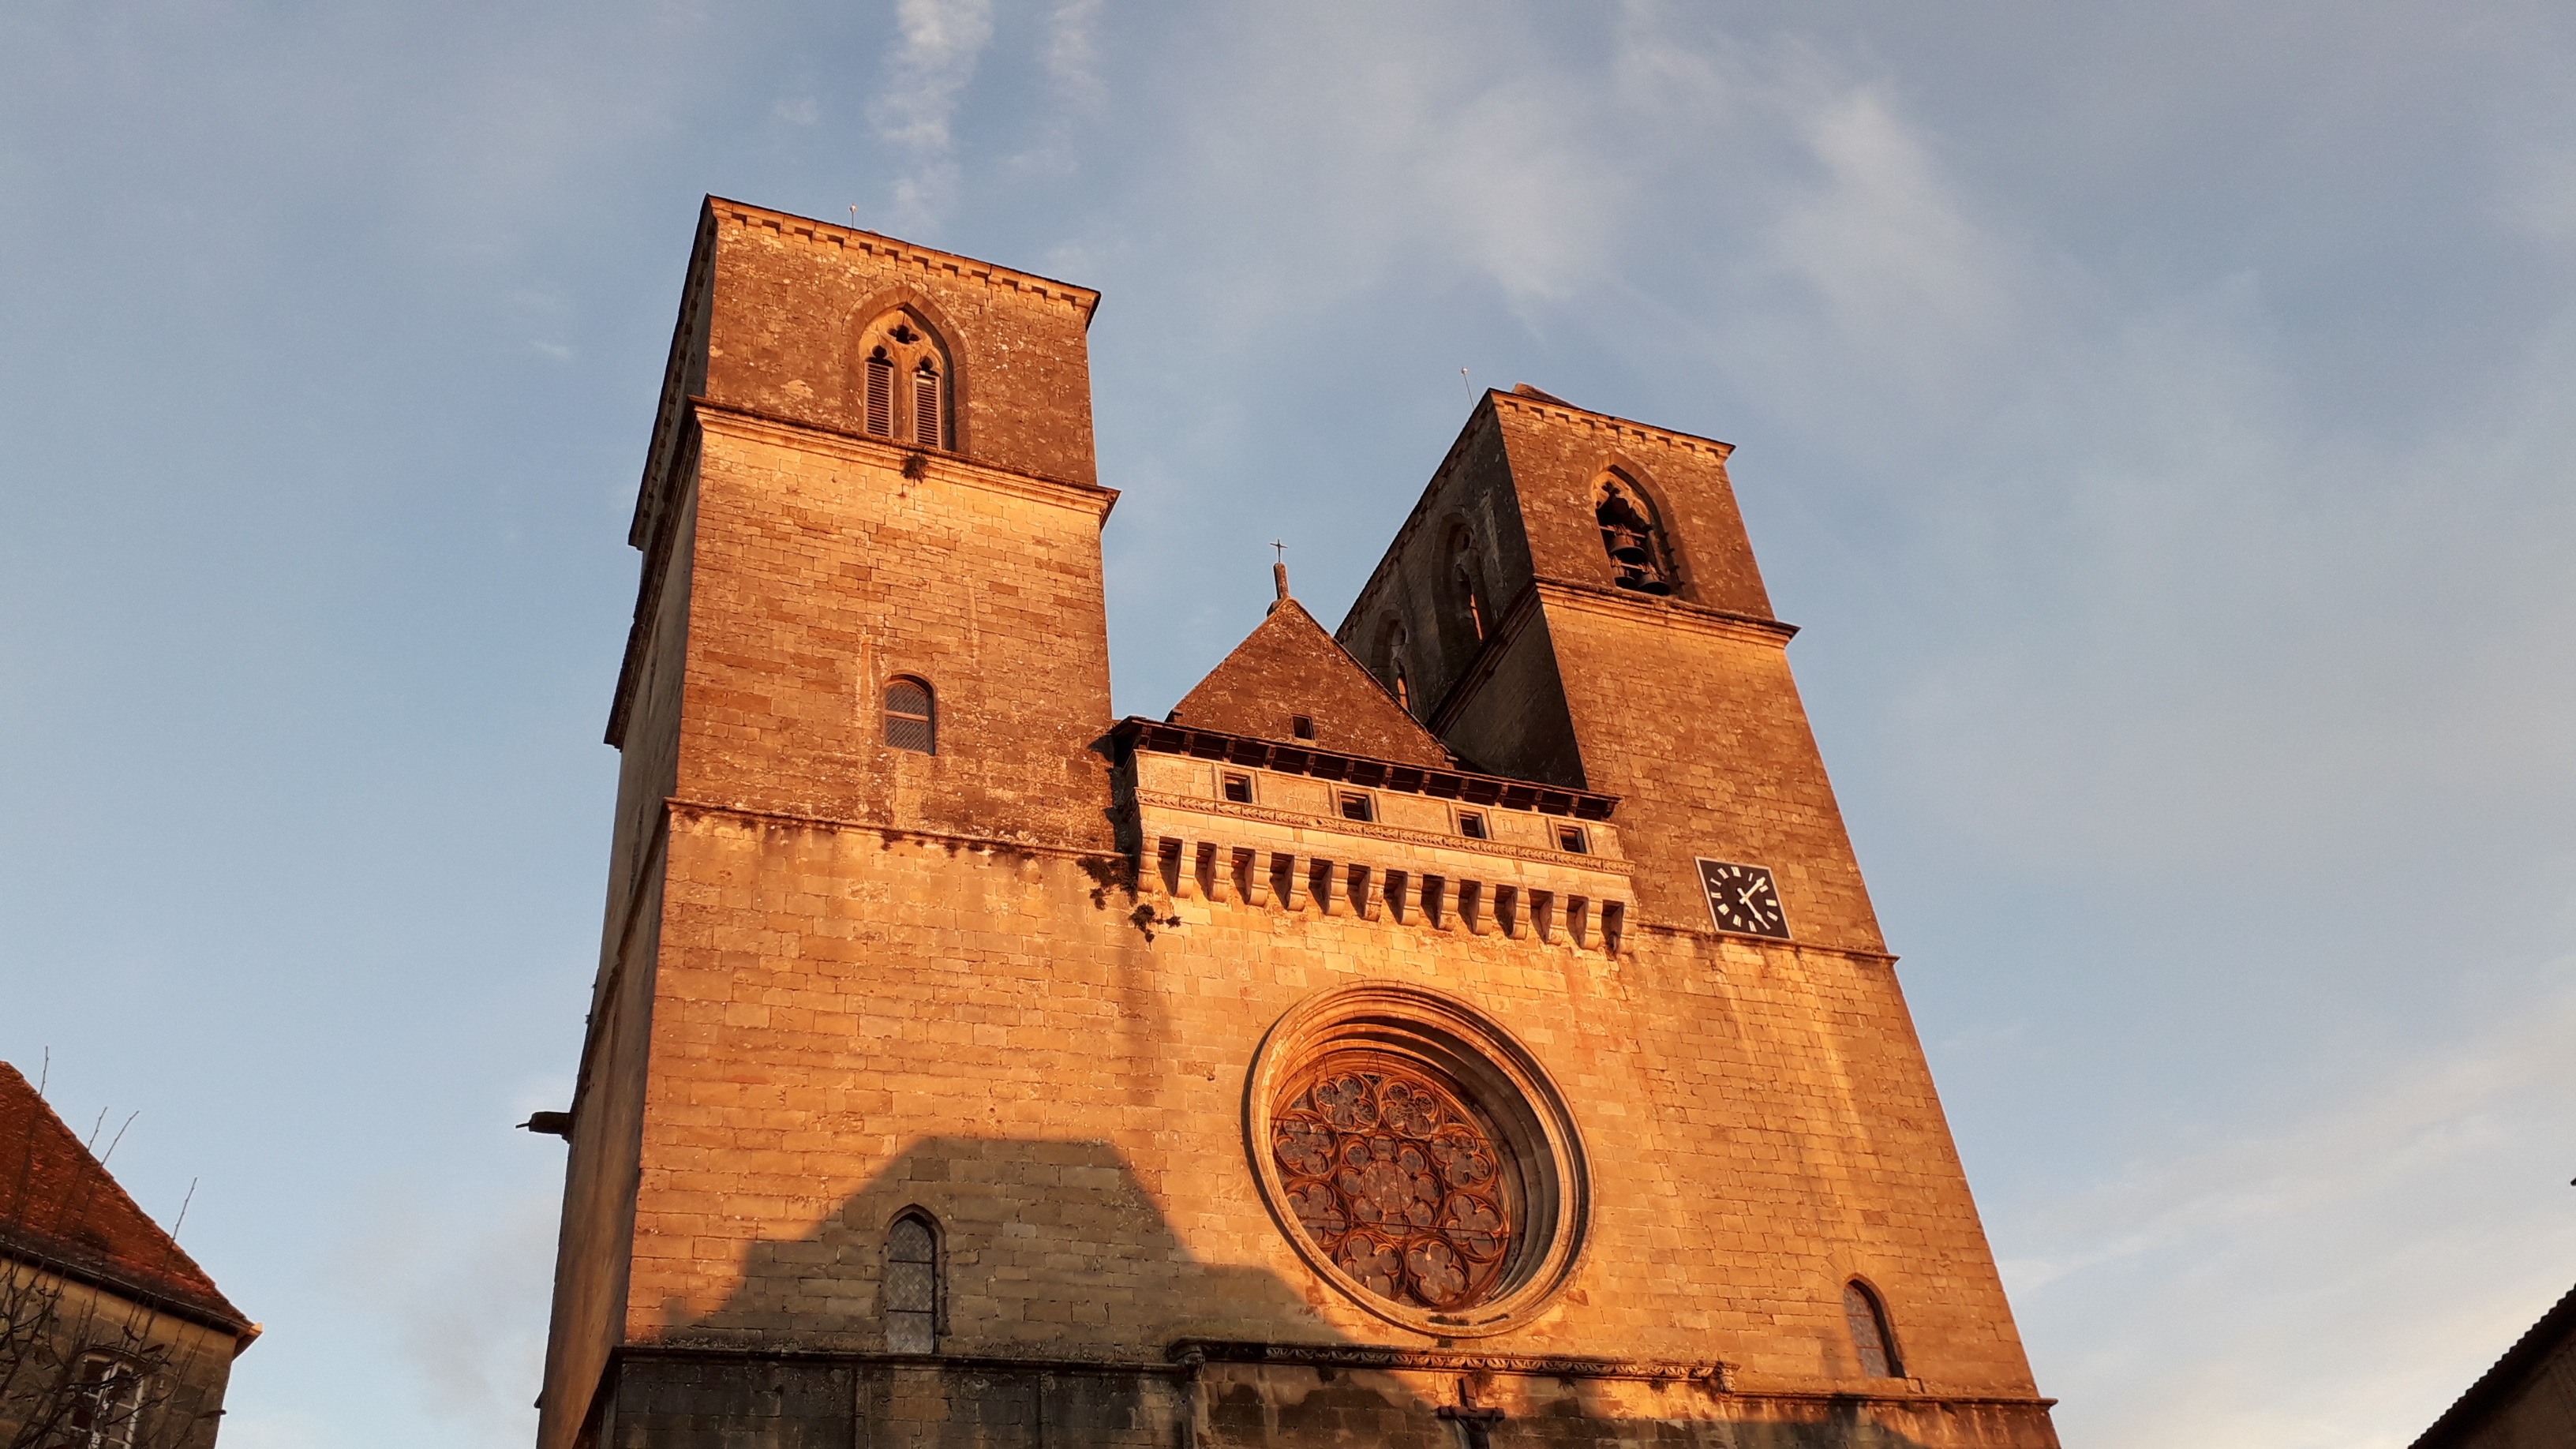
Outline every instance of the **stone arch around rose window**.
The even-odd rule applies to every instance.
[[[1264,1200],[1281,1234],[1315,1274],[1366,1311],[1412,1331],[1445,1337],[1482,1337],[1525,1326],[1563,1290],[1581,1256],[1590,1218],[1589,1166],[1571,1109],[1535,1056],[1508,1031],[1459,998],[1407,983],[1372,980],[1327,990],[1291,1009],[1266,1035],[1246,1080],[1247,1143]]]

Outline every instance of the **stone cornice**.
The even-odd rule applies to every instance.
[[[1486,395],[1498,409],[1541,415],[1607,432],[1612,435],[1677,447],[1690,452],[1708,452],[1722,461],[1733,452],[1733,444],[1634,422],[1627,419],[1582,408],[1556,400],[1492,390]]]
[[[1174,1341],[1165,1353],[1176,1364],[1217,1363],[1361,1369],[1412,1370],[1455,1373],[1493,1372],[1569,1378],[1701,1381],[1724,1390],[1731,1365],[1721,1361],[1693,1361],[1571,1355],[1464,1351],[1356,1344],[1259,1342],[1186,1338]]]
[[[720,226],[767,229],[785,237],[801,237],[817,245],[857,251],[933,271],[940,271],[1071,306],[1089,322],[1101,295],[1095,290],[971,258],[943,252],[876,233],[718,197],[709,196],[706,203]]]
[[[711,434],[788,447],[843,460],[888,466],[899,471],[918,468],[910,476],[970,486],[1088,512],[1104,523],[1119,497],[1118,491],[1098,485],[997,468],[957,454],[894,443],[832,427],[699,397],[689,402],[701,430]]]
[[[1168,793],[1137,788],[1133,797],[1140,806],[1252,821],[1381,841],[1397,845],[1436,849],[1497,858],[1505,858],[1626,878],[1633,875],[1635,865],[1623,858],[1551,851],[1488,840],[1482,841],[1259,806]]]
[[[791,825],[832,831],[873,833],[892,843],[915,840],[953,844],[1005,854],[1037,855],[1125,864],[1127,857],[1113,846],[1097,849],[1000,837],[970,835],[898,826],[890,824],[784,812],[743,805],[669,797],[664,802],[670,817],[711,816]]]
[[[1544,576],[1531,585],[1544,606],[1640,620],[1748,642],[1785,646],[1799,628],[1781,621],[1719,610],[1666,598],[1652,598],[1591,583]]]

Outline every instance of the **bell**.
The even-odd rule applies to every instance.
[[[1611,557],[1621,564],[1633,567],[1642,567],[1650,561],[1650,556],[1646,548],[1631,543],[1611,550]]]
[[[1669,596],[1672,592],[1671,584],[1659,579],[1646,579],[1634,586],[1641,592],[1657,596]]]
[[[1642,589],[1646,582],[1641,575],[1634,573],[1622,573],[1614,580],[1617,586],[1626,589],[1635,590]]]

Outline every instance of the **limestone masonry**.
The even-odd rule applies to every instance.
[[[1117,495],[1095,481],[1085,337],[1095,292],[847,228],[715,199],[703,211],[631,535],[645,566],[608,740],[623,752],[603,944],[577,1091],[539,1440],[542,1446],[966,1446],[2055,1445],[1797,691],[1716,443],[1587,411],[1530,389],[1486,393],[1338,629],[1286,598],[1164,719],[1112,717],[1099,536]]]

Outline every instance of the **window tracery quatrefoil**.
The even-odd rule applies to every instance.
[[[1429,1076],[1387,1064],[1348,1062],[1327,1064],[1286,1096],[1272,1115],[1272,1148],[1296,1222],[1317,1248],[1368,1291],[1394,1302],[1438,1310],[1458,1309],[1489,1297],[1501,1278],[1516,1233],[1498,1151],[1487,1130],[1450,1090]]]

